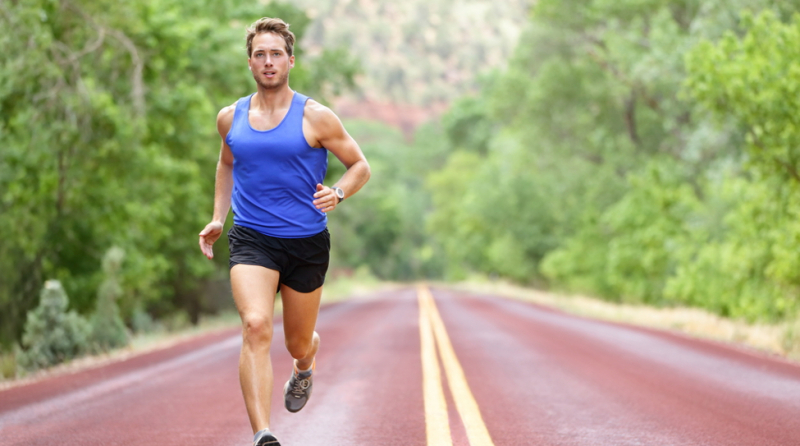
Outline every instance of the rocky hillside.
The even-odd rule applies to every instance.
[[[344,115],[380,116],[384,119],[405,121],[398,124],[405,129],[430,115],[440,112],[455,98],[476,88],[479,75],[504,64],[511,54],[534,0],[407,0],[400,2],[389,0],[297,0],[295,4],[307,10],[312,22],[301,44],[310,56],[321,48],[343,46],[349,49],[361,59],[364,71],[358,82],[359,92],[341,100],[337,106]]]

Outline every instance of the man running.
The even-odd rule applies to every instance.
[[[233,207],[234,225],[228,233],[230,248],[230,277],[234,299],[242,321],[243,341],[239,364],[240,383],[256,446],[280,444],[269,430],[270,408],[273,379],[270,350],[273,333],[273,310],[276,291],[280,291],[283,304],[283,321],[286,346],[294,361],[291,377],[284,387],[285,407],[291,412],[301,411],[311,395],[313,374],[320,338],[315,329],[323,284],[328,266],[330,245],[326,213],[332,211],[346,198],[356,193],[369,180],[370,168],[360,148],[330,109],[289,88],[288,79],[295,62],[293,54],[294,36],[284,21],[276,18],[262,18],[248,28],[246,37],[249,67],[256,82],[257,92],[219,111],[217,127],[222,140],[217,168],[213,219],[199,234],[199,247],[209,259],[213,257],[212,245],[220,237],[229,209]],[[326,173],[328,151],[332,152],[348,170],[331,188],[322,184]]]

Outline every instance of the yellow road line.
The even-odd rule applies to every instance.
[[[421,345],[421,355],[423,374],[423,390],[425,411],[427,446],[452,446],[452,441],[448,413],[442,383],[441,376],[430,319],[429,308],[423,300],[423,295],[421,290],[418,294],[420,313],[419,321]]]
[[[429,319],[443,364],[448,382],[457,410],[466,429],[468,439],[471,446],[495,446],[483,420],[477,403],[470,389],[461,366],[458,360],[432,295],[427,288],[420,286],[418,292],[420,305],[421,321],[424,314]],[[436,444],[428,442],[429,445]]]

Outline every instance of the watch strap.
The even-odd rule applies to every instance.
[[[344,193],[343,189],[333,186],[335,187],[331,187],[337,197],[339,203],[344,200]]]

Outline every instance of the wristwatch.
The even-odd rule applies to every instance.
[[[343,189],[333,186],[335,187],[331,187],[335,194],[338,199],[338,203],[339,203],[344,200],[345,194]]]

